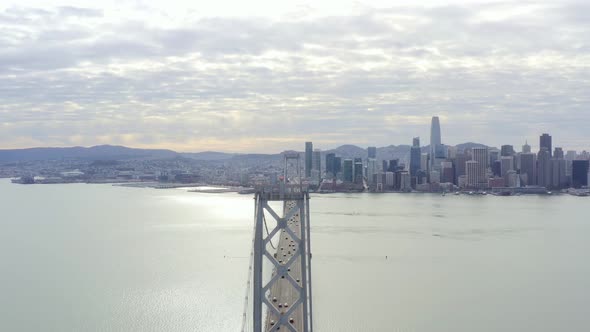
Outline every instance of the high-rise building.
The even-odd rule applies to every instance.
[[[416,146],[420,147],[420,137],[415,137],[413,138],[413,142],[412,146]]]
[[[369,147],[367,148],[368,154],[368,159],[376,159],[377,152],[377,148],[375,147]]]
[[[428,173],[429,169],[429,160],[430,156],[429,153],[422,153],[421,156],[420,169],[426,173]]]
[[[540,150],[542,150],[544,148],[548,151],[550,159],[552,156],[552,137],[548,134],[545,133],[540,136]]]
[[[514,149],[512,145],[502,145],[501,148],[501,156],[513,156],[515,153]]]
[[[385,184],[388,189],[393,189],[395,185],[395,176],[393,172],[387,172],[385,173],[386,179]]]
[[[448,159],[455,159],[457,155],[458,150],[456,146],[447,146],[447,150],[446,155]]]
[[[551,185],[551,164],[550,159],[551,161],[550,155],[548,149],[542,148],[539,152],[537,158],[537,183],[539,186],[548,187]]]
[[[494,177],[501,177],[502,173],[501,160],[495,160],[491,165],[491,170]]]
[[[313,158],[312,167],[313,170],[317,170],[321,176],[321,150],[317,149],[316,149],[313,151],[312,160]]]
[[[327,153],[325,157],[325,165],[326,175],[329,177],[333,177],[336,175],[335,168],[335,154],[333,153]]]
[[[430,141],[430,159],[431,169],[435,162],[436,156],[436,150],[438,146],[442,144],[441,141],[441,131],[439,117],[434,115],[431,122]]]
[[[472,153],[472,159],[478,162],[478,167],[480,168],[477,173],[478,179],[478,183],[483,183],[487,184],[487,170],[488,166],[487,164],[489,160],[488,152],[488,148],[473,148]]]
[[[551,161],[551,170],[552,174],[551,179],[551,188],[558,189],[565,187],[566,183],[566,160],[562,158],[562,159],[553,158]]]
[[[565,156],[565,159],[571,161],[575,160],[577,155],[576,151],[574,150],[568,150]]]
[[[535,154],[531,153],[522,153],[520,156],[521,161],[520,164],[520,174],[524,185],[536,185],[536,161]]]
[[[579,188],[584,186],[588,186],[588,175],[590,168],[590,160],[574,160],[572,163],[572,186],[575,188]]]
[[[481,178],[480,171],[481,173],[481,168],[478,162],[474,160],[470,160],[466,162],[466,166],[467,186],[471,188],[474,188],[478,186],[479,180]]]
[[[558,159],[564,159],[564,153],[562,148],[560,147],[555,147],[553,154],[553,158]]]
[[[525,145],[522,146],[522,152],[525,153],[531,153],[531,147],[532,146],[528,145],[528,141],[525,141]]]
[[[464,153],[457,153],[455,160],[455,173],[456,177],[454,183],[458,185],[458,178],[461,176],[466,175],[466,163],[468,159],[467,155]]]
[[[313,156],[313,146],[312,142],[306,142],[305,145],[305,177],[309,178],[310,177],[311,177],[312,164]]]
[[[506,177],[508,171],[514,170],[514,158],[511,156],[502,156],[500,162],[501,160],[501,176],[507,180]]]
[[[337,176],[338,174],[338,173],[342,172],[342,161],[341,157],[335,157],[334,160],[334,176]]]
[[[443,183],[453,183],[454,181],[455,176],[454,172],[453,163],[449,161],[446,161],[441,163],[441,177],[440,182]]]
[[[489,163],[490,167],[495,161],[500,160],[500,151],[499,151],[496,149],[489,149]]]
[[[371,186],[373,183],[374,175],[377,174],[377,163],[376,159],[372,158],[369,158],[367,161],[367,180]]]
[[[351,159],[344,159],[343,164],[343,181],[346,182],[353,182],[354,179],[353,174],[354,170],[353,169],[353,160]]]
[[[363,183],[363,179],[364,173],[362,159],[358,158],[360,160],[355,160],[354,167],[354,182],[357,183]]]
[[[417,172],[420,168],[421,160],[421,151],[420,146],[419,137],[415,137],[413,140],[413,145],[410,150],[410,175],[415,177]]]

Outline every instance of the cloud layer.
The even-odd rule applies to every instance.
[[[89,145],[106,143],[145,147],[163,147],[186,151],[210,150],[272,152],[301,147],[304,140],[313,140],[317,146],[326,148],[345,143],[372,145],[407,144],[418,134],[427,142],[430,116],[441,115],[444,144],[477,141],[491,145],[522,144],[526,138],[535,145],[541,132],[553,133],[555,145],[578,149],[590,147],[588,129],[590,118],[590,5],[582,3],[551,4],[528,2],[516,6],[504,3],[423,7],[362,8],[352,15],[315,15],[313,8],[282,17],[173,16],[143,8],[131,16],[116,15],[110,10],[70,7],[26,8],[10,7],[0,12],[0,111],[0,139],[3,148],[37,146]]]

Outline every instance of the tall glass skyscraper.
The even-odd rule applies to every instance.
[[[430,160],[431,170],[435,162],[436,156],[436,151],[437,147],[441,145],[441,133],[439,117],[438,116],[434,116],[432,117],[431,126],[431,130],[430,135],[431,133],[430,142]]]

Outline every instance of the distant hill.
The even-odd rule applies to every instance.
[[[5,162],[25,161],[46,160],[78,159],[87,160],[113,160],[136,159],[168,159],[177,157],[180,155],[172,150],[156,149],[138,149],[119,146],[101,145],[90,147],[76,147],[54,148],[53,147],[5,150],[0,150],[0,161]]]
[[[209,151],[204,151],[206,152],[190,153],[181,153],[182,156],[188,158],[198,160],[212,160],[210,161],[219,160],[226,160],[230,159],[235,156],[237,155],[235,154],[225,153],[221,152]]]

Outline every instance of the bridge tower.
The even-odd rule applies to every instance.
[[[254,332],[273,331],[313,332],[310,231],[309,194],[301,180],[300,159],[299,153],[285,154],[285,167],[283,181],[277,186],[258,187],[255,196],[255,221],[252,276],[253,302],[253,315],[252,326]],[[283,212],[280,216],[269,204],[276,205],[276,201],[282,202]],[[290,166],[295,166],[295,174],[290,174]],[[266,214],[274,219],[267,223]]]

